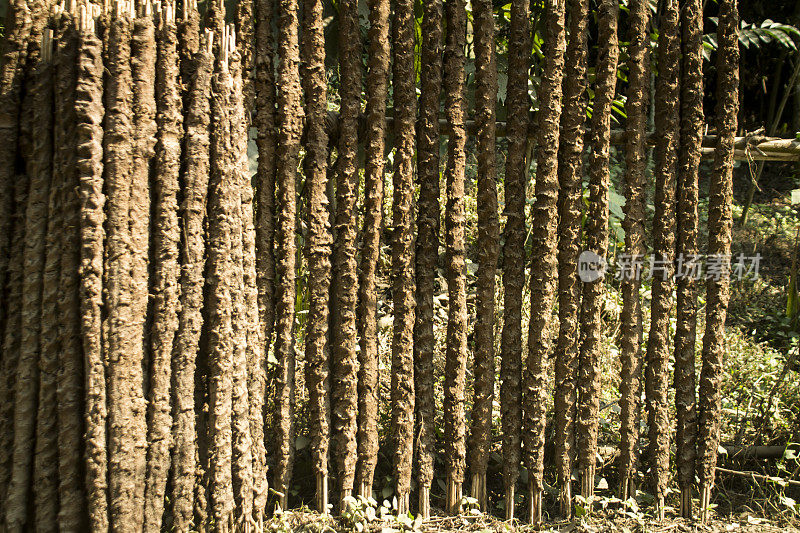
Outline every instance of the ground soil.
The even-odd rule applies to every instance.
[[[720,518],[715,518],[704,524],[683,519],[667,517],[664,521],[658,522],[647,517],[639,520],[622,516],[618,511],[608,511],[591,518],[577,518],[571,521],[545,522],[539,531],[567,533],[644,532],[652,533],[671,532],[703,532],[714,533],[721,532],[754,533],[800,532],[797,527],[784,524],[776,524],[768,519],[755,517],[746,513]],[[488,515],[462,515],[457,517],[433,516],[422,524],[417,531],[425,533],[455,531],[489,532],[496,531],[510,532],[523,531],[534,531],[530,525],[517,521],[505,522]],[[321,517],[316,513],[297,511],[274,517],[266,523],[266,531],[325,532],[354,531],[334,517]],[[387,521],[374,521],[364,531],[373,531],[386,532],[399,531],[397,522]]]

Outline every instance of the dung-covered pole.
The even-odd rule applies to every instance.
[[[503,438],[502,446],[506,520],[514,519],[515,486],[519,476],[521,453],[521,436],[522,414],[521,406],[522,356],[522,299],[525,275],[525,213],[527,173],[526,166],[527,132],[529,124],[528,73],[530,66],[531,45],[529,16],[530,0],[513,0],[511,7],[511,23],[509,43],[510,55],[507,104],[509,120],[508,127],[508,153],[504,178],[506,223],[504,228],[503,259],[504,316],[501,340],[501,419]]]
[[[356,475],[356,487],[361,496],[371,498],[374,474],[378,458],[378,414],[379,398],[378,337],[376,281],[380,250],[384,193],[385,165],[386,106],[390,60],[389,37],[390,0],[369,0],[369,54],[367,67],[366,94],[367,135],[365,150],[364,218],[361,251],[361,265],[359,281],[357,325],[360,342],[358,392],[358,467]]]
[[[471,495],[477,499],[481,509],[485,511],[487,502],[486,475],[491,445],[495,378],[495,297],[497,265],[499,253],[499,229],[496,172],[496,105],[498,89],[493,9],[491,0],[479,0],[474,3],[475,31],[476,100],[475,116],[478,123],[478,236],[477,240],[478,256],[474,364],[474,392],[468,460],[472,478]]]
[[[617,32],[619,6],[617,0],[602,0],[598,10],[600,47],[591,128],[591,154],[589,160],[589,205],[586,232],[586,249],[605,261],[608,243],[609,192],[609,164],[611,108],[615,95],[617,63],[619,54]],[[603,302],[604,281],[602,277],[583,284],[581,347],[578,379],[579,397],[577,427],[578,450],[582,488],[581,495],[588,500],[589,507],[593,498],[599,416],[600,384],[600,370],[599,365],[601,333],[601,314]]]
[[[331,275],[331,257],[333,238],[331,231],[328,195],[327,150],[328,139],[324,123],[327,112],[327,82],[325,74],[325,52],[322,13],[323,5],[322,0],[305,0],[304,5],[302,44],[303,74],[302,79],[305,92],[306,134],[306,155],[304,159],[308,200],[308,237],[305,251],[309,270],[308,283],[309,314],[306,329],[305,360],[310,415],[309,428],[314,473],[316,478],[316,510],[324,514],[328,512],[328,461],[330,421],[328,334]]]
[[[699,453],[698,476],[700,480],[700,509],[702,521],[707,521],[712,490],[714,484],[720,426],[721,386],[726,314],[730,296],[730,276],[729,267],[732,232],[732,183],[734,143],[737,127],[739,71],[738,26],[738,13],[737,0],[721,0],[719,12],[717,66],[717,103],[715,114],[718,136],[709,188],[708,256],[722,265],[720,275],[709,277],[707,281],[706,328],[703,339],[702,364],[699,395]]]
[[[563,85],[563,105],[558,163],[559,196],[558,203],[558,307],[559,329],[555,352],[554,377],[554,423],[555,457],[559,487],[559,513],[565,517],[570,517],[572,512],[572,472],[575,455],[575,416],[579,334],[578,327],[581,287],[577,269],[580,250],[579,241],[581,232],[583,157],[587,97],[586,88],[588,9],[588,0],[570,0],[568,4],[569,18],[569,40],[566,51]]]
[[[275,355],[279,369],[275,382],[276,422],[275,426],[278,442],[274,481],[275,489],[281,494],[279,501],[282,510],[287,507],[294,455],[295,351],[294,341],[295,277],[296,250],[295,237],[296,213],[296,178],[299,155],[303,115],[299,68],[298,19],[298,0],[279,0],[278,11],[278,55],[280,59],[277,82],[277,111],[279,130],[278,139],[276,193],[277,223],[275,235],[276,276],[275,343]]]
[[[666,0],[661,13],[658,48],[658,72],[655,97],[655,119],[656,141],[654,158],[655,168],[655,206],[653,236],[651,319],[645,362],[645,391],[649,445],[647,455],[658,517],[662,520],[669,473],[670,439],[671,427],[668,415],[668,367],[670,347],[670,316],[673,304],[672,293],[674,287],[673,264],[675,257],[675,192],[679,127],[680,72],[679,68],[680,46],[678,0]]]
[[[394,232],[391,257],[394,324],[392,337],[391,424],[393,439],[392,459],[399,513],[409,511],[409,502],[413,449],[414,407],[413,330],[415,309],[414,286],[413,162],[415,143],[416,97],[414,67],[414,13],[412,0],[397,0],[393,15],[393,77],[395,148],[392,213]]]
[[[425,73],[421,80],[417,146],[417,178],[419,185],[419,198],[417,204],[417,229],[415,257],[416,307],[413,341],[415,398],[416,449],[418,470],[416,479],[419,489],[419,513],[426,519],[430,514],[430,491],[434,476],[435,426],[434,357],[436,342],[434,331],[434,297],[438,266],[440,239],[440,162],[439,155],[440,145],[439,126],[440,100],[442,89],[442,64],[443,42],[442,22],[443,12],[442,0],[432,0],[424,4],[421,59],[426,68]]]
[[[630,4],[631,23],[629,27],[630,57],[628,63],[630,71],[626,107],[627,111],[625,156],[626,168],[623,193],[625,197],[623,227],[625,231],[625,252],[631,265],[623,273],[621,286],[623,302],[619,342],[621,363],[620,380],[620,463],[619,497],[624,500],[635,496],[638,453],[640,410],[640,402],[642,387],[642,304],[639,292],[641,285],[641,263],[645,250],[645,206],[646,130],[649,95],[649,83],[650,43],[648,26],[650,15],[650,8],[647,0],[637,0]]]
[[[681,5],[681,24],[682,46],[680,133],[678,161],[677,210],[677,248],[678,264],[689,266],[698,252],[697,235],[698,231],[699,169],[704,128],[703,95],[703,22],[702,3],[698,0],[688,0]],[[693,514],[692,505],[692,489],[695,477],[697,426],[697,413],[695,355],[697,328],[698,283],[693,277],[685,272],[678,274],[677,288],[674,378],[677,426],[676,437],[676,463],[681,494],[680,512],[682,517],[691,519]]]
[[[331,404],[332,456],[336,471],[341,511],[344,498],[351,496],[354,482],[357,451],[356,434],[358,347],[356,316],[358,278],[356,254],[357,228],[356,204],[359,186],[358,151],[358,117],[361,107],[362,74],[361,70],[362,54],[357,0],[340,0],[339,5],[339,70],[342,83],[340,91],[341,102],[340,129],[337,148],[336,173],[336,197],[334,259],[333,301],[335,306],[331,353]]]
[[[540,97],[540,109],[537,116],[539,134],[536,152],[535,202],[533,206],[531,273],[531,318],[529,323],[528,352],[524,386],[523,425],[525,460],[529,474],[529,518],[532,524],[541,524],[544,487],[544,456],[547,395],[546,382],[553,335],[553,308],[557,278],[557,218],[552,214],[557,210],[558,190],[558,163],[559,131],[565,46],[565,0],[550,0],[546,5],[545,65]]]

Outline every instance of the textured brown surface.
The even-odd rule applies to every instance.
[[[670,349],[670,314],[673,306],[672,293],[674,287],[672,265],[675,255],[675,189],[677,166],[677,151],[679,131],[679,72],[680,42],[678,0],[666,0],[660,20],[658,50],[658,72],[655,97],[655,126],[656,136],[654,156],[655,170],[655,206],[653,234],[653,257],[669,265],[661,271],[652,271],[651,308],[651,321],[645,361],[645,391],[649,444],[647,453],[653,492],[658,501],[662,503],[668,481],[669,467],[670,425],[668,415],[668,365]]]
[[[78,271],[80,279],[81,334],[83,342],[85,385],[84,407],[85,441],[85,473],[86,503],[89,528],[94,532],[108,529],[106,403],[106,379],[102,344],[103,262],[105,231],[103,160],[103,122],[105,111],[103,104],[103,76],[102,43],[93,33],[83,33],[79,41],[77,82],[75,92],[76,134],[76,165],[79,183],[80,211],[81,263]],[[82,503],[62,496],[60,525],[66,530],[77,530],[81,525]]]
[[[211,86],[212,57],[205,48],[195,56],[193,69],[196,73],[187,96],[187,110],[185,118],[183,197],[180,208],[182,222],[181,237],[181,261],[179,327],[173,364],[174,381],[173,410],[173,428],[174,442],[171,502],[174,523],[177,530],[187,530],[193,519],[197,446],[197,428],[195,418],[195,375],[203,325],[205,252],[206,246],[204,225],[206,220],[206,205],[209,175],[209,125],[210,105],[208,96]]]
[[[58,498],[58,426],[56,413],[57,399],[58,358],[60,350],[58,301],[61,240],[60,230],[63,226],[63,213],[54,213],[49,221],[53,156],[54,94],[53,73],[55,69],[49,61],[41,60],[36,68],[34,85],[30,89],[33,107],[33,151],[26,164],[30,187],[24,220],[25,232],[24,267],[20,356],[20,362],[33,358],[38,372],[38,402],[35,414],[35,442],[32,483],[35,523],[28,526],[39,531],[55,531],[57,526]],[[53,211],[59,211],[63,180],[59,179],[53,192]],[[66,55],[58,51],[57,56],[61,68]],[[36,387],[29,381],[27,385],[36,395]],[[59,101],[60,105],[69,106],[70,102]]]
[[[356,482],[360,495],[371,496],[374,473],[378,457],[378,423],[379,381],[378,358],[376,273],[380,250],[385,172],[386,105],[390,59],[389,36],[390,0],[370,0],[368,4],[370,28],[368,33],[369,55],[367,63],[366,96],[367,127],[365,153],[364,216],[361,252],[361,267],[359,281],[357,325],[360,342],[358,392],[358,465]]]
[[[236,33],[236,47],[239,54],[241,69],[243,100],[246,120],[245,125],[250,125],[250,113],[253,109],[255,98],[254,75],[255,29],[256,21],[255,14],[256,4],[255,0],[236,1],[234,17]]]
[[[617,62],[619,54],[617,32],[619,7],[616,0],[602,0],[598,12],[599,35],[598,40],[600,44],[591,125],[591,154],[589,158],[589,203],[586,228],[586,248],[605,259],[608,245],[609,190],[609,150],[611,103],[615,95]],[[584,488],[583,497],[591,496],[594,484],[594,473],[597,445],[600,383],[599,368],[602,305],[605,282],[601,279],[591,283],[584,283],[582,288],[583,294],[581,324],[581,340],[578,385],[578,416],[576,424],[579,461]]]
[[[256,30],[256,77],[257,113],[254,121],[257,128],[258,166],[255,182],[257,194],[256,232],[257,262],[257,281],[259,293],[259,313],[266,346],[270,347],[274,323],[274,294],[275,270],[273,246],[275,223],[275,180],[277,136],[275,127],[276,121],[275,99],[276,93],[273,68],[273,42],[271,24],[274,11],[274,0],[257,0],[256,10],[258,23]]]
[[[232,297],[233,309],[232,322],[234,341],[232,391],[233,484],[235,507],[235,528],[244,529],[246,524],[252,524],[253,491],[252,462],[252,438],[250,428],[250,407],[248,383],[249,358],[248,331],[247,299],[244,276],[244,234],[245,222],[242,209],[242,199],[249,184],[247,165],[247,123],[244,112],[241,71],[239,52],[231,49],[228,56],[228,69],[231,80],[231,96],[229,112],[230,127],[230,166],[234,211],[232,221],[232,244],[233,276]]]
[[[465,465],[465,377],[467,357],[467,320],[466,293],[464,181],[466,157],[465,153],[466,131],[464,123],[465,117],[465,49],[466,13],[464,0],[449,0],[445,5],[445,24],[447,28],[443,66],[444,73],[445,113],[447,121],[448,145],[445,175],[446,186],[445,225],[445,269],[448,293],[448,314],[445,357],[444,398],[444,424],[445,460],[448,483],[459,484],[463,482]],[[448,513],[456,511],[451,505],[460,505],[460,497],[458,502],[447,501]]]
[[[109,512],[115,523],[131,508],[124,495],[133,493],[133,473],[126,459],[134,453],[134,444],[128,436],[129,424],[133,417],[132,388],[128,358],[131,353],[134,332],[131,326],[131,253],[128,247],[131,232],[128,225],[131,188],[131,164],[130,160],[132,128],[131,119],[132,85],[129,61],[131,22],[125,18],[116,18],[110,22],[106,56],[107,79],[105,101],[106,113],[104,147],[107,203],[106,212],[107,217],[106,258],[104,268],[105,305],[108,311],[103,327],[108,367],[107,383],[108,389],[108,428]]]
[[[59,510],[59,528],[70,529],[64,522],[80,525],[83,502],[81,471],[83,459],[84,425],[82,417],[84,380],[84,357],[81,334],[80,283],[79,275],[80,261],[80,199],[77,191],[80,181],[76,166],[76,117],[74,105],[76,77],[76,47],[77,43],[76,22],[67,21],[61,40],[63,44],[61,61],[66,71],[64,79],[59,78],[56,106],[59,107],[58,98],[62,99],[65,110],[59,120],[63,122],[62,139],[56,142],[63,151],[63,158],[59,161],[63,190],[63,217],[60,225],[54,228],[57,233],[61,227],[61,249],[59,253],[60,268],[58,306],[60,345],[58,349],[58,375],[57,384],[59,500],[68,503]]]
[[[496,173],[496,104],[498,87],[495,48],[494,20],[491,0],[479,0],[474,3],[475,31],[476,105],[475,116],[478,126],[478,191],[477,195],[478,215],[478,270],[477,275],[474,365],[474,392],[469,449],[469,465],[471,474],[485,477],[488,463],[491,438],[495,377],[494,339],[496,274],[499,252],[499,230]],[[482,509],[486,509],[486,493],[484,485],[483,491],[473,487],[473,496],[478,498]]]
[[[275,261],[274,250],[275,212],[275,182],[277,135],[276,122],[276,93],[273,57],[273,38],[272,25],[275,9],[275,0],[256,0],[255,12],[256,16],[255,80],[254,84],[257,104],[254,125],[257,130],[256,142],[258,153],[256,175],[253,180],[256,192],[256,278],[258,293],[259,324],[264,339],[265,355],[269,353],[272,345],[275,313]],[[267,454],[274,455],[274,440],[271,436],[275,411],[273,401],[275,364],[266,377],[266,390],[270,392],[265,399],[265,435],[269,436],[265,443]],[[258,507],[265,507],[267,494],[257,497],[253,504]]]
[[[8,459],[3,458],[10,474],[4,501],[6,531],[22,531],[26,524],[27,505],[32,499],[30,482],[34,460],[34,436],[36,432],[36,418],[39,370],[38,365],[38,346],[32,352],[25,344],[30,344],[22,327],[35,317],[29,301],[37,296],[24,292],[27,280],[26,265],[30,254],[28,241],[26,215],[31,177],[24,168],[18,168],[19,174],[13,178],[13,196],[10,190],[3,191],[5,198],[12,198],[13,226],[7,234],[11,238],[8,256],[8,298],[10,302],[4,342],[4,359],[9,358],[7,375],[9,407],[4,422],[15,429],[6,444]],[[20,100],[16,100],[19,112],[19,136],[10,135],[11,140],[17,139],[18,145],[9,155],[29,160],[36,158],[34,113],[36,105],[35,78],[35,66],[38,62],[44,15],[36,10],[50,8],[38,2],[29,4],[32,12],[20,15],[31,18],[30,33],[21,38],[30,39],[23,47],[28,49],[19,56],[20,67],[25,69],[20,74],[20,87],[27,89]],[[11,127],[16,128],[16,119],[12,118]]]
[[[442,85],[443,36],[442,29],[443,6],[441,0],[425,2],[423,21],[422,63],[426,65],[426,75],[422,77],[419,104],[419,113],[417,147],[417,177],[419,185],[419,197],[417,206],[416,269],[416,311],[414,329],[415,414],[418,475],[417,482],[421,487],[430,487],[434,476],[435,424],[434,369],[433,362],[436,345],[434,333],[434,298],[439,256],[440,206],[439,114]]]
[[[178,327],[180,230],[178,218],[178,199],[183,121],[181,92],[178,84],[179,66],[174,21],[161,22],[157,32],[156,96],[157,106],[157,143],[155,149],[155,171],[153,193],[154,200],[153,273],[150,289],[153,295],[153,315],[150,327],[150,386],[148,404],[148,441],[144,531],[160,532],[164,505],[164,498],[172,445],[172,428],[171,393],[173,344]]]
[[[413,332],[415,308],[414,285],[413,161],[415,140],[416,101],[414,77],[414,23],[413,2],[409,0],[397,0],[394,8],[392,25],[393,39],[393,77],[395,148],[392,213],[392,224],[394,228],[392,247],[392,293],[394,320],[392,339],[391,416],[391,429],[393,441],[392,461],[398,501],[403,509],[407,511],[413,453],[414,403]]]
[[[20,93],[23,83],[23,67],[26,59],[27,41],[31,23],[27,2],[16,0],[8,3],[0,61],[2,65],[0,69],[0,131],[5,142],[0,147],[0,296],[11,296],[6,290],[13,232],[15,165],[20,112]],[[0,468],[0,496],[5,494],[10,469]],[[0,310],[0,334],[3,331],[10,309],[5,306]],[[10,448],[4,440],[0,450]],[[4,458],[7,452],[1,452],[0,458]],[[3,413],[3,423],[8,419]],[[4,403],[4,411],[8,403]]]
[[[232,155],[230,118],[232,81],[226,67],[219,60],[212,79],[212,87],[210,153],[210,172],[208,207],[208,235],[206,281],[208,327],[209,447],[209,520],[214,522],[216,530],[225,530],[232,526],[234,507],[232,470],[233,454],[233,431],[232,424],[234,359],[233,294],[235,287],[233,248],[234,232],[233,217],[238,218],[239,204],[238,183],[232,168],[236,163]]]
[[[358,363],[357,356],[356,314],[358,281],[356,253],[357,223],[356,203],[359,185],[358,162],[358,116],[361,104],[361,44],[357,0],[341,0],[339,4],[339,69],[342,86],[340,90],[341,101],[340,128],[336,174],[336,202],[334,258],[333,304],[335,308],[331,368],[331,404],[332,456],[336,470],[339,498],[351,495],[354,481],[357,452],[356,438],[357,382]]]
[[[540,107],[538,114],[538,140],[536,154],[535,202],[533,206],[531,270],[531,318],[529,323],[528,350],[524,390],[523,446],[526,451],[525,462],[528,469],[531,504],[531,523],[541,522],[544,481],[544,450],[547,397],[547,374],[555,328],[553,317],[557,278],[557,233],[558,167],[559,127],[561,112],[562,82],[565,47],[565,0],[551,0],[547,6],[545,45],[545,65],[539,97]]]
[[[681,111],[677,195],[677,254],[685,259],[698,252],[697,236],[698,228],[698,193],[699,167],[704,124],[703,101],[703,71],[702,46],[703,23],[702,4],[697,0],[687,0],[681,7],[682,44]],[[675,440],[677,449],[676,458],[679,485],[683,491],[691,491],[695,476],[696,440],[697,429],[695,357],[698,283],[690,275],[677,279],[677,318],[675,334],[675,367],[674,376],[677,428]],[[691,508],[683,508],[684,517],[691,517]]]
[[[133,81],[132,113],[133,127],[132,136],[133,148],[130,154],[132,158],[129,221],[131,261],[131,321],[127,324],[131,327],[130,348],[125,359],[129,372],[127,379],[131,416],[128,420],[125,436],[129,446],[129,455],[124,459],[131,471],[123,475],[127,481],[133,483],[132,491],[121,496],[125,510],[115,517],[113,527],[125,530],[140,530],[143,522],[147,437],[143,365],[151,363],[146,348],[149,336],[146,330],[149,300],[149,274],[150,204],[150,166],[153,158],[156,128],[155,119],[156,110],[155,95],[155,63],[156,59],[154,23],[151,16],[144,16],[134,20],[131,42],[131,73]]]
[[[527,89],[531,43],[530,39],[529,0],[516,0],[512,2],[509,46],[510,53],[507,103],[509,120],[508,127],[508,153],[505,172],[505,218],[503,257],[504,314],[501,342],[501,410],[503,441],[503,474],[506,493],[514,487],[518,478],[521,454],[521,428],[522,420],[521,405],[522,347],[522,295],[524,283],[525,253],[525,194],[527,174],[525,164],[525,158],[529,120],[529,104]],[[514,502],[505,502],[509,507]]]
[[[305,92],[306,134],[306,154],[304,162],[308,200],[308,238],[305,252],[308,265],[308,291],[309,309],[305,343],[306,380],[309,396],[311,450],[314,471],[317,476],[327,481],[330,420],[328,341],[329,307],[330,301],[332,237],[328,197],[327,152],[328,138],[323,124],[327,111],[327,83],[324,66],[325,54],[322,14],[323,6],[321,0],[305,0],[302,37],[303,83]],[[326,512],[323,494],[317,493],[317,511]],[[327,498],[327,490],[322,490],[324,494]]]
[[[286,505],[291,480],[294,451],[294,416],[295,356],[294,349],[295,262],[296,180],[303,114],[299,70],[298,21],[298,0],[279,0],[278,15],[278,55],[280,59],[277,83],[278,136],[276,193],[277,223],[275,234],[275,247],[276,265],[275,354],[279,368],[275,381],[276,413],[275,427],[277,443],[274,488],[284,495],[282,504]]]
[[[16,431],[15,415],[20,399],[15,395],[16,383],[19,378],[21,329],[22,315],[22,290],[24,275],[23,265],[25,234],[24,224],[14,224],[11,241],[7,285],[6,289],[8,296],[8,311],[3,350],[3,365],[5,377],[4,388],[4,422],[7,427],[13,427],[14,431],[8,433],[3,460],[5,478],[3,507],[6,530],[14,531],[19,519],[19,510],[12,510],[12,503],[17,496],[18,489],[13,484],[13,470],[16,463],[15,449]],[[28,179],[26,173],[15,176],[13,190],[14,204],[23,208],[27,205]],[[31,437],[35,429],[23,427],[21,431],[27,431]],[[20,212],[15,212],[15,216],[24,216]],[[33,413],[29,412],[29,417],[33,419]],[[31,419],[31,426],[36,422]]]
[[[716,60],[717,72],[717,105],[715,111],[715,121],[719,137],[709,184],[708,255],[726,256],[730,254],[732,234],[732,197],[733,143],[737,128],[739,69],[739,55],[737,31],[738,19],[737,0],[722,0],[720,4],[718,34],[719,47]],[[721,385],[726,314],[730,296],[730,284],[729,275],[725,273],[719,280],[709,279],[707,283],[707,304],[706,329],[703,339],[702,366],[700,380],[698,472],[701,488],[709,490],[713,489],[719,439],[720,419]]]
[[[649,3],[645,0],[637,0],[631,3],[631,24],[629,28],[630,56],[628,63],[630,69],[626,108],[627,112],[625,158],[627,168],[624,183],[625,200],[623,225],[625,232],[625,253],[644,262],[645,244],[645,171],[646,163],[645,140],[650,77],[649,72],[649,48],[648,24],[650,15]],[[642,305],[639,293],[641,278],[635,275],[632,279],[623,279],[621,286],[623,301],[619,342],[621,363],[620,388],[621,427],[620,432],[620,477],[619,496],[624,499],[635,495],[638,458],[640,403],[642,388]]]
[[[578,326],[581,287],[577,275],[582,209],[583,142],[586,118],[586,91],[588,0],[571,0],[568,4],[570,15],[570,37],[566,52],[563,88],[563,105],[558,166],[559,196],[558,251],[558,281],[559,331],[555,353],[554,376],[554,430],[556,465],[560,491],[559,495],[560,513],[569,516],[572,512],[571,495],[571,476],[575,450],[575,415],[579,333]]]

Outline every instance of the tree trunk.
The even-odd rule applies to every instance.
[[[704,124],[703,101],[703,69],[702,48],[703,20],[702,5],[699,0],[688,0],[681,8],[681,19],[683,42],[682,50],[680,147],[678,157],[677,251],[679,264],[685,264],[697,254],[699,167]],[[676,435],[678,480],[681,491],[681,517],[692,519],[692,488],[695,476],[696,440],[697,427],[695,357],[698,284],[693,276],[678,273],[677,294],[677,319],[675,337],[675,365],[674,378],[676,397],[677,430]]]
[[[180,229],[178,219],[178,199],[183,121],[181,94],[178,84],[178,54],[176,44],[176,28],[172,16],[165,14],[158,28],[156,87],[158,133],[155,154],[155,181],[154,186],[155,216],[154,227],[153,316],[150,328],[150,348],[151,352],[150,385],[148,408],[148,440],[147,477],[145,497],[145,531],[158,532],[161,528],[167,479],[170,466],[172,420],[171,397],[173,343],[178,328],[179,262]]]
[[[555,358],[554,438],[559,487],[559,507],[561,516],[570,517],[572,512],[572,491],[571,482],[574,453],[575,428],[576,382],[578,355],[578,318],[580,306],[580,287],[577,272],[582,209],[583,144],[586,116],[586,90],[588,0],[571,0],[569,4],[570,20],[570,37],[566,52],[562,115],[558,167],[559,192],[558,253],[558,288],[559,330]]]
[[[645,171],[647,160],[645,135],[649,99],[648,94],[650,53],[649,28],[650,4],[644,0],[637,0],[631,6],[629,77],[626,108],[627,112],[625,156],[626,170],[624,185],[625,200],[623,226],[625,233],[625,253],[632,266],[623,274],[621,286],[623,301],[619,341],[621,364],[620,387],[620,476],[619,497],[624,500],[635,496],[638,458],[642,362],[641,351],[643,329],[641,300],[639,295],[642,270],[640,264],[646,251],[645,236],[645,192],[646,182]]]
[[[277,229],[275,237],[277,290],[275,354],[279,367],[276,383],[276,427],[278,450],[274,480],[275,489],[283,495],[279,498],[281,508],[287,508],[294,453],[294,388],[295,363],[294,330],[295,276],[296,174],[299,154],[303,115],[299,71],[298,26],[298,0],[279,0],[278,16],[280,64],[277,83],[278,134],[277,167]]]
[[[103,104],[103,76],[102,43],[95,34],[93,23],[87,27],[82,28],[78,50],[78,75],[75,94],[76,134],[76,165],[78,174],[80,206],[81,262],[79,267],[81,328],[83,346],[85,385],[84,401],[85,447],[85,479],[88,526],[93,531],[108,530],[107,463],[107,402],[105,356],[102,347],[103,263],[105,231],[103,157],[103,123],[105,112]],[[62,495],[60,527],[66,530],[80,529],[83,524],[83,504],[74,492],[72,496]],[[77,488],[70,488],[68,492],[81,489],[80,481]]]
[[[445,14],[447,30],[444,63],[445,112],[448,124],[448,155],[446,169],[447,201],[445,211],[446,272],[448,292],[448,314],[445,361],[444,406],[445,459],[447,476],[447,488],[446,511],[452,514],[458,514],[462,498],[461,485],[463,481],[465,464],[465,436],[466,428],[464,407],[465,379],[467,352],[467,319],[466,294],[464,177],[466,159],[465,150],[466,134],[465,123],[465,55],[466,13],[464,0],[448,0],[445,5]]]
[[[360,340],[358,394],[358,455],[357,486],[360,495],[371,498],[374,473],[378,457],[378,424],[379,388],[376,273],[379,260],[382,222],[382,208],[384,193],[385,166],[386,105],[390,59],[389,36],[390,0],[370,0],[368,4],[370,29],[368,34],[369,50],[367,63],[366,98],[367,127],[365,153],[364,224],[361,252],[361,268],[358,293],[357,327]]]
[[[341,85],[341,103],[340,128],[338,143],[334,256],[334,268],[336,275],[334,282],[335,324],[332,351],[331,414],[333,457],[335,461],[341,511],[344,507],[343,500],[352,494],[357,453],[356,434],[357,390],[357,376],[358,372],[356,318],[358,279],[356,255],[357,222],[355,210],[359,184],[358,163],[358,116],[360,109],[362,76],[361,69],[361,44],[357,0],[342,0],[339,4],[339,57]]]
[[[717,54],[717,105],[715,110],[718,139],[709,187],[709,231],[708,258],[715,258],[725,266],[729,266],[732,234],[732,189],[733,145],[737,127],[739,71],[738,26],[737,0],[722,0],[720,4],[718,35],[719,48]],[[702,365],[699,398],[699,474],[701,493],[701,518],[707,520],[711,493],[714,484],[720,424],[721,382],[725,333],[725,323],[730,294],[730,276],[728,268],[724,268],[718,280],[711,277],[707,280],[707,306],[706,329],[703,340]]]
[[[205,223],[209,181],[209,131],[211,76],[214,61],[208,46],[210,36],[206,35],[193,61],[194,78],[188,94],[185,121],[183,188],[184,193],[181,208],[182,227],[179,326],[176,342],[174,365],[173,421],[174,443],[172,485],[172,516],[176,530],[182,531],[189,528],[193,520],[198,450],[196,438],[198,434],[196,423],[195,398],[197,362],[204,319],[204,274],[206,259]]]
[[[535,190],[536,198],[533,209],[531,272],[531,319],[529,323],[529,344],[524,393],[524,445],[529,476],[530,523],[540,524],[542,520],[542,501],[544,486],[544,455],[547,391],[547,369],[554,335],[553,310],[557,277],[557,217],[552,215],[557,211],[559,126],[561,111],[562,83],[565,47],[565,0],[552,0],[548,6],[546,17],[546,36],[545,65],[539,97],[537,159]]]
[[[328,510],[328,461],[330,422],[328,335],[331,274],[331,249],[333,242],[327,193],[327,150],[328,138],[324,126],[327,109],[327,81],[325,75],[325,51],[322,15],[323,7],[321,0],[306,0],[304,4],[303,39],[303,81],[306,98],[306,155],[304,160],[308,199],[308,219],[309,223],[306,253],[308,265],[308,291],[309,311],[306,329],[306,380],[309,396],[311,451],[317,486],[316,501],[317,510],[324,515]]]
[[[486,474],[491,444],[495,377],[494,338],[496,273],[499,253],[499,230],[496,173],[496,103],[498,90],[493,9],[491,0],[478,0],[474,6],[475,29],[476,107],[475,115],[478,126],[478,234],[477,243],[478,251],[474,367],[474,396],[471,420],[469,465],[472,473],[472,496],[477,499],[481,510],[487,511]]]
[[[392,248],[392,291],[394,318],[392,346],[391,411],[391,429],[394,440],[393,455],[393,471],[395,478],[399,512],[408,512],[413,450],[414,406],[413,330],[415,309],[414,288],[413,167],[416,109],[416,94],[414,68],[414,16],[412,0],[397,0],[394,10],[393,27],[393,91],[395,116],[395,165],[393,183],[392,221],[394,229]]]
[[[680,49],[679,12],[677,0],[665,0],[660,21],[658,52],[658,73],[655,104],[656,108],[655,124],[656,138],[655,155],[655,203],[653,244],[651,320],[646,357],[645,384],[649,439],[648,458],[659,520],[663,518],[665,493],[668,481],[669,463],[668,375],[670,314],[672,309],[673,269],[675,238],[675,175],[677,171],[677,153],[679,130],[679,72]]]
[[[608,243],[609,191],[609,150],[611,105],[615,95],[617,62],[619,53],[617,32],[619,8],[617,0],[602,0],[599,9],[599,29],[598,40],[600,44],[591,127],[591,154],[589,160],[589,205],[586,225],[587,249],[605,261]],[[601,317],[604,288],[603,276],[592,282],[584,282],[583,288],[580,359],[578,380],[579,396],[577,428],[579,463],[581,468],[582,496],[588,500],[590,507],[593,500],[599,412]]]
[[[507,89],[508,127],[508,153],[505,172],[505,211],[506,223],[504,231],[503,258],[504,314],[501,344],[501,419],[503,438],[503,473],[505,493],[506,519],[514,519],[515,484],[518,478],[521,453],[521,432],[522,414],[521,410],[522,308],[522,295],[524,283],[525,254],[524,247],[525,240],[526,164],[527,131],[529,124],[529,100],[527,89],[531,50],[529,0],[512,0],[509,46],[509,73]]]

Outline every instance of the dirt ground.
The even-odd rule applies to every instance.
[[[435,516],[415,528],[410,522],[403,526],[394,519],[372,521],[361,529],[331,516],[323,517],[316,513],[304,511],[293,511],[274,517],[267,522],[265,530],[275,532],[307,532],[312,533],[362,531],[385,533],[412,531],[427,533],[462,531],[481,533],[534,531],[533,527],[516,521],[512,524],[486,515],[471,516],[465,515],[454,517]],[[603,516],[598,515],[591,518],[580,518],[568,521],[546,523],[539,531],[566,533],[603,533],[610,532],[633,533],[686,532],[716,532],[755,533],[800,532],[797,527],[772,523],[767,519],[745,514],[710,520],[707,524],[669,517],[661,523],[648,518],[630,518],[615,512],[610,512]]]

